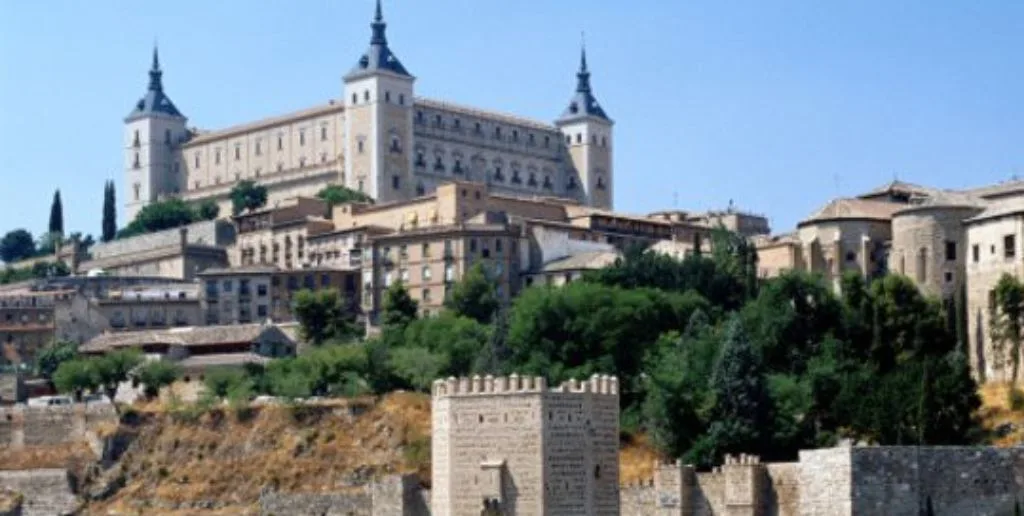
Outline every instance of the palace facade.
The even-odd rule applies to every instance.
[[[415,96],[415,79],[388,44],[381,6],[378,0],[369,46],[342,80],[341,98],[300,111],[213,131],[190,128],[187,116],[174,105],[164,88],[158,53],[154,50],[147,91],[125,119],[124,144],[126,217],[131,221],[143,206],[161,199],[176,197],[189,201],[215,200],[223,213],[230,213],[229,192],[236,183],[249,179],[267,187],[271,206],[286,198],[311,197],[328,184],[336,184],[360,191],[381,203],[406,200],[432,192],[443,182],[456,180],[486,183],[494,192],[523,197],[555,197],[603,209],[612,209],[614,179],[612,163],[612,122],[593,94],[585,53],[581,54],[576,87],[563,113],[551,124]]]

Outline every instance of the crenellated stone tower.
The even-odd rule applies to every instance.
[[[562,132],[569,157],[578,178],[584,204],[609,210],[613,208],[612,131],[613,122],[607,115],[593,94],[590,83],[590,75],[587,65],[585,48],[581,52],[580,66],[577,75],[577,86],[569,105],[555,124]],[[570,181],[577,179],[570,176]]]
[[[364,192],[380,202],[385,202],[409,198],[413,189],[411,151],[415,78],[408,72],[388,46],[380,1],[377,0],[374,20],[371,24],[372,34],[369,48],[344,78],[345,124],[344,152],[347,157],[345,161],[344,182],[347,187]]]
[[[477,515],[487,508],[492,514],[520,515],[566,514],[619,515],[618,464],[618,420],[619,400],[618,383],[615,377],[595,375],[586,381],[571,380],[554,389],[548,389],[543,377],[520,377],[514,374],[508,377],[480,377],[440,380],[433,384],[432,461],[432,514],[436,516]]]
[[[131,221],[142,207],[165,195],[178,193],[184,186],[184,177],[175,164],[175,155],[178,144],[187,137],[187,118],[180,113],[163,89],[162,76],[157,49],[154,47],[147,91],[125,119],[124,145],[125,169],[124,189],[117,195],[125,201],[125,221]]]

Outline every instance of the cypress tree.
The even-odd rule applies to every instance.
[[[105,185],[103,210],[102,215],[102,230],[101,241],[106,242],[113,240],[116,234],[116,217],[115,196],[114,183],[109,180]]]
[[[711,411],[710,437],[716,454],[727,453],[770,453],[771,445],[770,441],[775,411],[773,401],[770,394],[765,370],[758,354],[754,349],[737,315],[733,317],[727,324],[724,342],[711,379],[711,386],[714,396],[715,403]]]
[[[954,300],[955,320],[954,328],[955,334],[958,340],[958,346],[961,352],[966,356],[970,356],[969,351],[969,334],[967,326],[966,286],[962,283],[956,292]]]
[[[49,222],[49,232],[53,235],[63,235],[64,231],[62,205],[59,188],[54,193]]]

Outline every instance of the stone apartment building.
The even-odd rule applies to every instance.
[[[188,201],[213,200],[220,204],[221,213],[229,213],[228,192],[240,180],[255,180],[268,187],[270,204],[293,197],[312,197],[327,184],[342,185],[365,193],[379,202],[407,200],[433,191],[440,184],[455,179],[489,185],[494,191],[513,196],[549,195],[576,201],[586,205],[611,209],[614,189],[612,121],[595,98],[585,53],[581,57],[575,88],[564,111],[552,124],[415,96],[415,79],[389,46],[381,6],[378,1],[369,46],[342,80],[341,98],[297,112],[214,131],[203,131],[188,127],[188,120],[165,92],[158,55],[154,49],[147,90],[125,119],[123,147],[126,212],[129,221],[144,205],[166,197],[179,197]]]
[[[182,281],[174,282],[165,278],[100,276],[96,277],[70,277],[35,280],[7,286],[0,290],[0,365],[17,364],[31,364],[39,350],[57,340],[81,343],[104,331],[126,331],[166,327],[197,321],[199,302],[195,286]]]
[[[251,323],[268,321],[277,322],[294,322],[292,308],[293,295],[301,289],[311,290],[332,289],[338,291],[341,297],[349,302],[354,310],[359,298],[357,271],[318,266],[313,266],[287,270],[268,265],[246,265],[233,268],[212,269],[199,274],[202,296],[202,312],[204,324],[214,325]]]

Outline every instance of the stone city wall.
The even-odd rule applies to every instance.
[[[106,403],[91,403],[60,406],[34,407],[18,405],[12,407],[0,408],[0,447],[20,448],[26,446],[37,446],[54,445],[82,441],[93,441],[97,427],[107,424],[117,424],[118,416],[113,405]]]
[[[356,487],[344,492],[316,493],[283,493],[268,491],[261,494],[260,501],[260,514],[266,516],[430,516],[429,503],[429,492],[421,488],[415,475],[396,475],[383,478],[368,485]]]
[[[79,503],[74,493],[69,475],[65,469],[39,469],[37,470],[11,471],[0,471],[0,487],[22,495],[22,501],[21,514],[25,516],[60,516],[72,514],[77,510]]]
[[[174,228],[156,232],[94,245],[90,248],[91,259],[95,261],[128,255],[163,247],[181,245],[181,233],[182,229],[187,229],[186,240],[188,244],[192,244],[212,246],[227,246],[234,242],[234,228],[230,222],[219,220],[198,222],[179,228]]]

